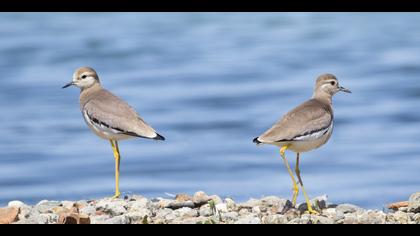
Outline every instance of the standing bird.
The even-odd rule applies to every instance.
[[[112,198],[118,198],[121,194],[119,190],[119,178],[120,156],[118,141],[138,137],[157,140],[165,140],[165,138],[159,134],[140,117],[133,108],[124,101],[110,92],[102,88],[98,75],[94,69],[87,67],[81,67],[74,72],[72,81],[61,88],[66,88],[70,86],[75,86],[80,88],[80,108],[84,119],[89,127],[95,134],[104,139],[109,140],[113,150],[115,161],[115,194]]]
[[[296,180],[286,158],[285,151],[288,149],[297,153],[295,171],[300,185],[306,201],[308,211],[312,214],[317,214],[312,207],[309,199],[305,191],[302,179],[300,175],[299,162],[300,153],[309,151],[318,148],[327,142],[332,135],[334,119],[332,105],[332,96],[340,91],[348,93],[352,92],[348,89],[344,88],[340,86],[336,77],[331,74],[323,74],[317,78],[312,98],[298,106],[286,114],[269,129],[261,135],[252,141],[257,144],[271,144],[279,147],[281,156],[292,179],[293,185],[293,198],[292,202],[295,206],[299,190]]]

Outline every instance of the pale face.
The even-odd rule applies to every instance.
[[[85,71],[87,72],[79,73],[81,74],[76,73],[73,75],[73,79],[72,81],[74,86],[81,88],[81,89],[88,88],[95,84],[97,81],[96,73],[89,71]]]
[[[333,95],[341,91],[343,92],[350,93],[352,92],[350,90],[340,86],[338,80],[332,75],[328,74],[320,77],[319,78],[317,81],[317,89],[322,91],[328,94]]]
[[[76,71],[73,75],[72,82],[71,82],[67,84],[62,88],[66,88],[73,85],[83,90],[84,89],[89,88],[95,84],[100,82],[99,81],[97,74],[93,69],[85,67],[86,68],[81,68]]]

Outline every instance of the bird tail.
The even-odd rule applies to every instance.
[[[263,142],[261,142],[257,139],[260,137],[257,137],[253,139],[253,142],[258,145],[259,145]]]
[[[152,138],[155,140],[159,140],[164,141],[165,139],[166,138],[161,135],[157,133],[156,132],[156,137]]]

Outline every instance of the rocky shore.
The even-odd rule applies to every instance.
[[[408,201],[390,204],[386,212],[379,210],[367,210],[351,204],[342,204],[338,205],[329,203],[325,195],[312,200],[314,207],[320,214],[312,215],[305,213],[306,204],[301,204],[294,208],[289,200],[279,198],[275,196],[270,196],[259,199],[251,199],[240,204],[229,198],[222,199],[214,194],[210,196],[203,192],[198,192],[191,196],[181,193],[170,199],[158,198],[150,199],[140,196],[126,196],[121,199],[112,199],[108,198],[96,200],[84,200],[75,202],[69,201],[50,201],[44,200],[33,206],[27,205],[19,201],[9,202],[8,206],[0,209],[0,224],[420,224],[420,192],[412,194]]]

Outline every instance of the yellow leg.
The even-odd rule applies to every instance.
[[[302,178],[301,180],[299,165],[300,154],[298,153],[297,152],[296,164],[295,171],[298,178],[299,182],[301,186],[302,191],[304,195],[307,206],[308,212],[311,214],[320,214],[312,208],[311,203],[308,197],[304,188]]]
[[[282,157],[285,164],[287,168],[289,174],[292,180],[293,186],[293,194],[292,203],[294,207],[296,204],[297,197],[298,195],[299,189],[292,171],[286,158],[285,153],[285,152],[289,146],[287,144],[280,149],[281,158]]]
[[[110,140],[110,142],[112,146],[113,151],[115,160],[115,196],[114,194],[113,198],[119,198],[121,194],[119,190],[119,174],[120,160],[120,156],[119,149],[117,141]]]

